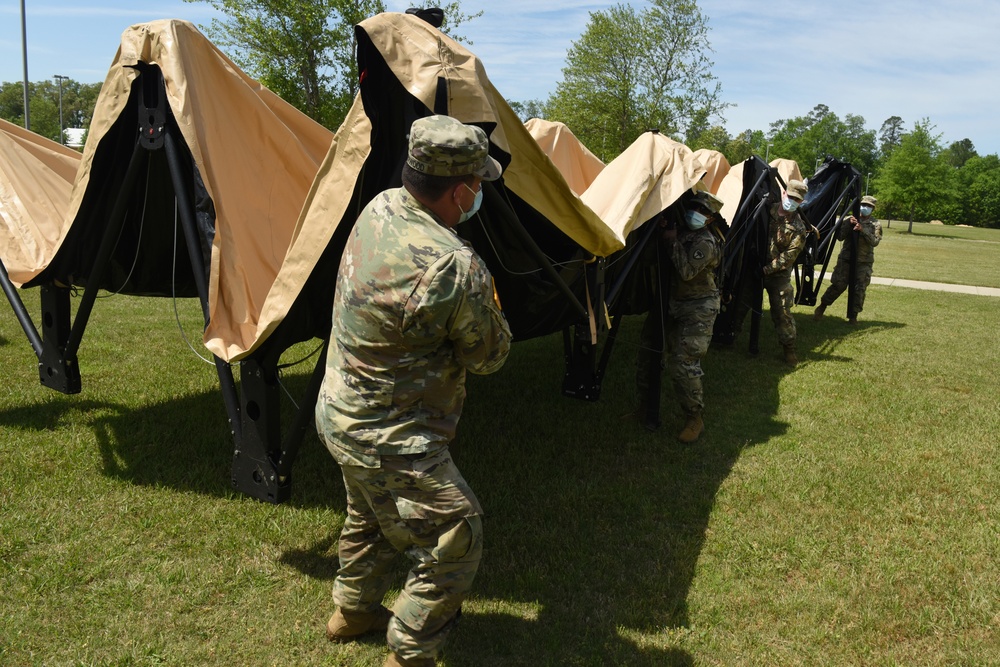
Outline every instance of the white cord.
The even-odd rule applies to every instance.
[[[202,356],[193,346],[185,333],[179,317],[175,285],[176,281],[177,239],[178,214],[177,209],[177,200],[175,195],[174,206],[174,233],[171,283],[171,293],[175,318],[182,338],[194,354],[200,359],[207,364],[214,365],[213,361]]]

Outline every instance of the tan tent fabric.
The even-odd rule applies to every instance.
[[[437,29],[413,15],[384,12],[359,24],[407,91],[432,110],[439,76],[448,81],[450,115],[466,123],[496,124],[490,136],[491,142],[512,157],[503,175],[505,187],[523,199],[579,245],[595,255],[607,255],[622,247],[615,234],[572,193],[563,177],[489,81],[482,64],[472,53]],[[335,225],[345,213],[369,148],[371,126],[359,98],[338,133],[304,205],[286,259],[263,306],[255,334],[228,341],[220,339],[207,340],[209,349],[230,361],[247,355],[281,323],[333,235]]]
[[[746,161],[733,165],[720,184],[716,194],[724,203],[720,213],[727,222],[733,224],[743,193],[743,174]]]
[[[82,157],[80,153],[6,121],[0,119],[0,257],[12,281],[19,286],[36,276],[48,262],[62,238],[63,224],[66,219],[73,185]]]
[[[743,191],[743,172],[744,162],[732,167],[720,185],[716,194],[724,203],[721,213],[726,220],[732,223],[738,208]],[[768,165],[776,169],[786,183],[791,179],[802,180],[801,173],[797,164],[794,160],[777,158]]]
[[[119,49],[102,88],[89,133],[81,167],[59,244],[78,211],[93,174],[91,169],[97,147],[124,109],[138,71],[130,67],[140,63],[157,64],[163,73],[168,103],[214,203],[217,216],[209,283],[210,324],[205,334],[206,345],[216,354],[230,347],[218,341],[236,341],[236,348],[243,349],[256,339],[258,314],[280,268],[292,238],[295,223],[319,167],[334,135],[243,73],[188,21],[164,20],[132,26],[124,31]]]
[[[796,161],[789,159],[777,158],[772,160],[769,166],[777,169],[778,173],[787,185],[788,180],[803,180],[799,167]]]
[[[585,191],[604,168],[605,164],[585,146],[579,140],[564,123],[536,118],[532,118],[525,123],[525,127],[566,180],[572,191],[579,196]]]
[[[544,154],[517,116],[488,80],[484,67],[477,57],[442,32],[415,16],[398,13],[382,13],[360,24],[407,91],[433,110],[438,77],[448,80],[449,114],[465,123],[497,123],[489,140],[513,158],[504,173],[505,186],[527,202],[568,236],[593,254],[604,256],[621,248],[614,234],[608,229],[562,185],[566,181]]]
[[[622,244],[630,232],[669,206],[700,181],[706,170],[687,146],[658,133],[646,132],[606,167],[582,196],[582,200],[597,213],[614,232]]]
[[[718,190],[723,180],[730,170],[730,165],[727,159],[721,152],[709,149],[699,149],[694,152],[695,157],[699,159],[706,171],[703,181],[707,190],[713,194],[717,194]]]
[[[238,358],[250,352],[274,330],[285,316],[333,237],[337,224],[345,215],[352,196],[353,188],[371,149],[370,142],[371,124],[365,112],[359,95],[337,134],[316,176],[296,226],[288,253],[264,303],[255,337],[228,343],[218,339],[207,341],[206,345],[221,357],[229,359]]]

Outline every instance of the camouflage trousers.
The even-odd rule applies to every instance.
[[[850,275],[850,265],[849,260],[843,260],[839,258],[832,275],[830,284],[821,298],[821,305],[829,306],[849,287]],[[854,317],[863,310],[867,287],[870,283],[873,271],[873,263],[860,263],[856,264],[856,284],[854,289],[855,303],[855,312],[849,312],[848,317]]]
[[[719,297],[682,301],[670,300],[666,329],[667,370],[680,406],[686,413],[701,412],[704,408],[701,360],[707,352],[712,336],[714,323],[719,311]],[[651,374],[663,371],[662,355],[658,353],[656,345],[657,336],[654,327],[661,326],[658,308],[648,314],[640,337],[640,350],[638,355],[636,381],[640,399],[647,393],[651,384]]]
[[[480,562],[483,548],[481,506],[445,449],[428,455],[382,456],[382,468],[341,466],[347,497],[347,515],[339,540],[340,567],[333,588],[333,601],[344,610],[368,612],[378,608],[391,584],[392,564],[398,552],[404,552],[414,563],[393,609],[394,615],[386,631],[389,648],[405,660],[436,658],[470,589]]]
[[[796,324],[791,312],[794,301],[794,289],[791,278],[793,269],[789,269],[763,278],[763,286],[768,296],[770,315],[776,331],[779,344],[786,345],[794,343],[796,338]],[[734,319],[735,325],[735,336],[738,337],[747,314],[752,306],[753,298],[751,281],[747,280],[743,282],[744,287],[736,299]]]

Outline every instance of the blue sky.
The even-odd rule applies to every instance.
[[[748,128],[765,130],[775,120],[805,115],[817,104],[826,104],[836,115],[858,114],[876,132],[887,117],[900,116],[908,130],[919,119],[929,118],[945,144],[969,137],[980,154],[1000,153],[1000,88],[994,83],[1000,70],[1000,6],[993,0],[966,0],[962,3],[935,3],[906,0],[815,2],[775,0],[766,3],[737,0],[699,0],[699,5],[709,20],[714,73],[722,83],[723,98],[737,105],[725,112],[726,126],[733,134]],[[545,99],[556,87],[568,47],[584,32],[590,13],[608,8],[614,3],[559,0],[463,0],[465,11],[485,10],[484,16],[459,29],[483,62],[494,86],[509,100]],[[215,15],[209,4],[166,0],[147,2],[110,0],[26,0],[29,80],[39,80],[59,73],[84,82],[102,81],[115,54],[122,30],[134,23],[160,18],[183,18],[203,26]],[[21,81],[20,0],[0,0],[0,81]],[[401,12],[410,3],[387,0],[388,9]],[[630,4],[640,9],[647,3],[634,1]]]

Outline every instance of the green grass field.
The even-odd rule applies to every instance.
[[[486,554],[474,591],[442,661],[447,666],[514,665],[1000,665],[1000,395],[998,391],[1000,302],[993,298],[873,285],[858,327],[845,325],[846,296],[818,324],[798,307],[800,366],[785,368],[766,314],[758,358],[738,349],[711,352],[706,360],[707,432],[695,446],[681,447],[672,439],[681,419],[667,391],[662,432],[648,433],[633,420],[633,366],[640,318],[626,323],[598,403],[561,398],[562,352],[559,337],[517,343],[505,368],[495,376],[470,378],[468,403],[452,452],[486,509]],[[382,637],[339,647],[324,640],[344,499],[338,468],[311,434],[295,465],[293,499],[276,507],[234,494],[229,483],[232,447],[214,372],[182,342],[169,300],[116,297],[99,301],[80,352],[84,392],[67,397],[39,387],[34,356],[12,314],[0,313],[0,452],[0,665],[380,665],[386,651]],[[977,242],[930,235],[964,230],[916,225],[912,237],[893,224],[876,256],[876,275],[998,286],[999,232]],[[939,260],[950,247],[981,256],[975,273]],[[197,339],[199,308],[190,300],[181,304],[183,326]],[[308,368],[297,368],[284,378],[293,395],[303,391]],[[917,268],[942,264],[940,274],[919,275]],[[34,290],[24,294],[36,313]]]
[[[893,221],[889,226],[883,221],[883,240],[876,249],[874,271],[875,276],[1000,288],[1000,230],[913,223],[913,233],[907,233],[908,223],[904,221]],[[828,270],[833,269],[834,257]]]

